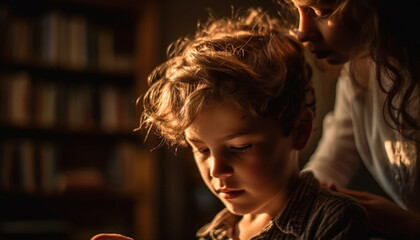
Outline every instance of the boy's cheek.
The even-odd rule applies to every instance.
[[[210,168],[208,167],[204,164],[197,164],[198,169],[202,178],[202,179],[208,188],[213,192],[214,192],[213,188],[211,184],[212,176],[211,178],[210,172]]]

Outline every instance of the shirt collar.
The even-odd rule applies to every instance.
[[[220,212],[216,215],[211,223],[207,224],[200,229],[198,231],[196,235],[198,237],[204,237],[210,235],[212,235],[212,239],[230,239],[229,236],[232,236],[233,231],[236,226],[236,224],[239,220],[241,217],[233,214],[230,212],[225,208]]]
[[[299,183],[289,199],[285,208],[278,216],[273,219],[274,225],[282,231],[282,232],[296,236],[302,235],[311,213],[312,207],[320,188],[319,182],[316,180],[311,172],[300,172]],[[231,213],[226,209],[224,209],[216,215],[212,222],[202,227],[197,233],[197,237],[203,237],[211,235],[213,239],[231,239],[232,233],[241,217]]]
[[[316,196],[320,189],[319,182],[316,180],[311,172],[301,172],[299,184],[288,201],[286,206],[282,212],[273,220],[276,225],[282,232],[296,236],[300,236],[303,232],[306,227]]]

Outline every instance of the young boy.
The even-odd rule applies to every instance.
[[[170,144],[188,144],[192,149],[197,166],[204,181],[213,194],[223,202],[226,208],[217,215],[212,222],[198,231],[197,236],[201,239],[365,239],[367,219],[364,210],[351,199],[321,188],[310,172],[299,174],[297,163],[298,151],[304,148],[310,136],[312,129],[314,98],[310,80],[311,71],[305,62],[301,44],[287,33],[276,20],[258,10],[252,9],[246,15],[233,18],[213,19],[199,28],[194,37],[182,39],[172,45],[169,60],[157,68],[149,77],[151,86],[144,98],[144,110],[141,127],[152,128]]]
[[[367,239],[366,225],[367,221],[364,210],[351,199],[342,195],[324,190],[309,172],[299,174],[297,162],[298,153],[307,143],[312,131],[314,97],[310,80],[311,70],[305,62],[301,44],[284,30],[277,21],[259,10],[250,9],[247,14],[233,18],[211,19],[199,28],[194,37],[181,39],[172,45],[168,61],[159,66],[149,77],[150,87],[143,99],[144,110],[141,122],[141,128],[153,129],[170,144],[188,144],[192,149],[197,166],[206,185],[226,206],[211,222],[198,231],[197,238],[203,239]]]

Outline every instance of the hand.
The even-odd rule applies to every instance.
[[[133,239],[119,234],[101,233],[102,234],[98,234],[91,238],[91,240],[135,240]]]
[[[329,186],[329,188],[338,192],[351,196],[360,204],[365,208],[373,230],[391,237],[399,239],[419,239],[420,235],[419,229],[420,223],[420,215],[415,213],[404,210],[391,201],[383,197],[369,193],[356,191],[338,187],[336,186]]]
[[[320,186],[323,188],[329,189],[329,190],[337,192],[337,189],[334,183],[332,182],[320,182]]]

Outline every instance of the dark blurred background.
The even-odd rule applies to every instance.
[[[141,108],[136,105],[136,100],[147,88],[146,78],[155,66],[165,60],[167,46],[179,37],[193,33],[199,21],[206,21],[209,11],[218,16],[230,16],[233,9],[245,9],[251,6],[260,7],[275,15],[280,8],[271,0],[105,0],[0,0],[0,240],[24,239],[85,240],[100,232],[117,232],[138,239],[194,239],[195,232],[223,207],[203,184],[188,149],[169,149],[153,136],[144,143],[144,131],[133,131],[137,126]],[[314,149],[321,134],[321,119],[333,106],[337,68],[309,58],[310,64],[317,67],[314,72],[314,82],[318,100],[314,133],[310,143],[300,156],[300,167],[304,164]],[[353,188],[378,192],[374,183],[368,178],[365,170],[361,169],[360,174],[352,184]]]

